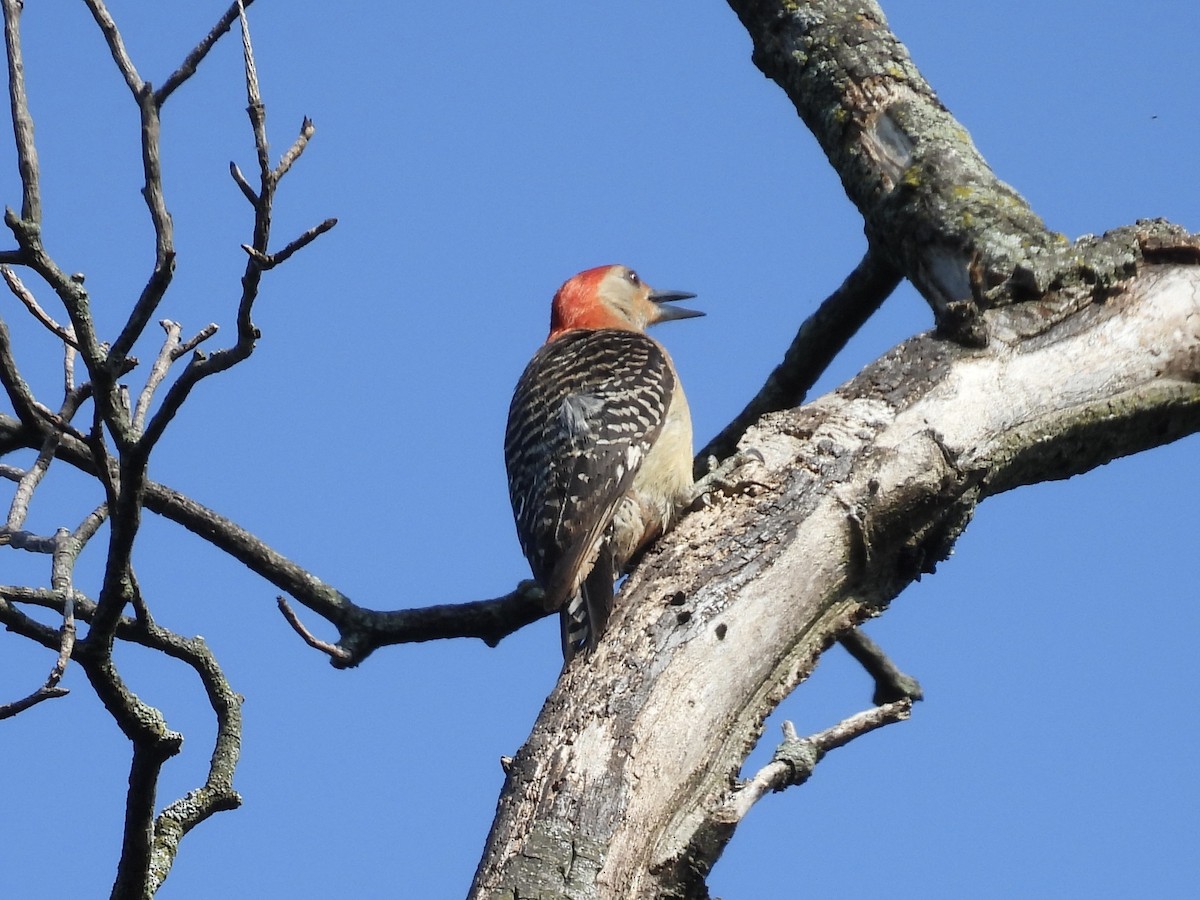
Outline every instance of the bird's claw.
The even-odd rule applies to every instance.
[[[752,496],[768,489],[771,485],[760,479],[754,477],[755,469],[760,469],[766,464],[763,455],[755,448],[740,450],[720,463],[713,459],[710,463],[710,471],[696,482],[692,501],[688,508],[693,511],[712,505],[716,496],[730,497],[748,494]]]

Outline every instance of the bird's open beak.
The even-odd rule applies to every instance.
[[[658,322],[702,316],[704,312],[676,306],[664,306],[663,304],[675,301],[694,298],[696,294],[690,292],[658,290],[653,290],[647,298],[656,305],[657,314],[654,321]]]

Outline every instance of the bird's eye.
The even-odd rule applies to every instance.
[[[626,270],[626,276],[630,283],[636,286],[641,284],[640,279],[638,275],[635,271],[631,270]]]

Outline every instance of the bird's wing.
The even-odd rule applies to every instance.
[[[519,380],[509,415],[505,444],[511,498],[522,548],[539,583],[544,587],[548,609],[559,609],[575,592],[592,567],[615,509],[663,426],[674,385],[674,376],[663,349],[643,333],[606,329],[571,332],[540,348]]]

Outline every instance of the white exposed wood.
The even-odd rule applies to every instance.
[[[980,497],[1028,481],[1060,478],[1196,429],[1200,413],[1200,266],[1148,266],[1117,295],[1082,308],[1043,330],[1029,328],[1028,310],[987,312],[993,340],[985,350],[971,350],[926,336],[906,343],[842,388],[799,410],[769,416],[742,440],[762,456],[742,473],[764,487],[688,516],[634,574],[618,599],[609,635],[591,658],[578,660],[564,674],[513,768],[473,896],[494,897],[536,844],[538,861],[547,861],[546,834],[571,845],[570,862],[559,864],[561,896],[615,898],[656,897],[666,885],[687,882],[680,869],[709,866],[733,828],[718,813],[736,792],[734,778],[772,708],[811,671],[820,652],[846,627],[881,610],[907,583],[947,553]]]

